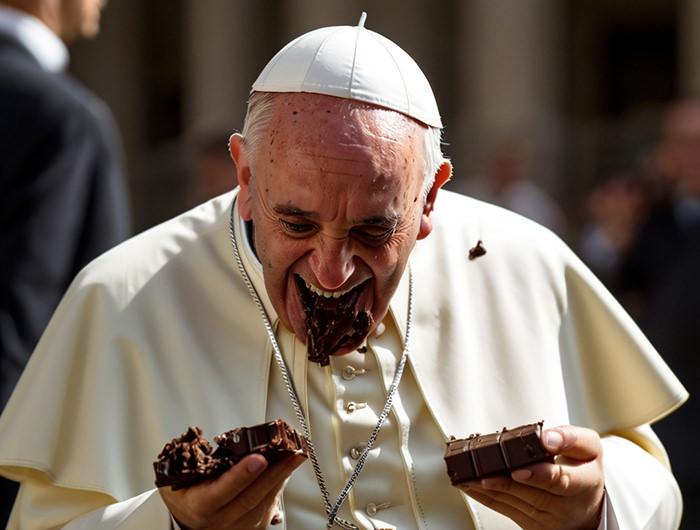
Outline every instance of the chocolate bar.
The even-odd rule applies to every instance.
[[[444,457],[447,468],[447,472],[453,485],[489,476],[507,474],[512,470],[527,465],[546,460],[551,459],[552,455],[542,446],[541,439],[543,421],[483,435],[473,434],[465,439],[457,439],[453,437],[448,441]]]
[[[249,453],[260,453],[272,464],[294,453],[308,456],[308,447],[306,439],[282,420],[275,421],[248,427],[241,427],[226,432],[214,438],[218,446],[214,451],[208,440],[204,439],[200,427],[190,427],[183,435],[166,443],[153,465],[156,477],[155,483],[157,487],[171,486],[174,490],[194,485],[205,480],[217,477],[227,470]]]
[[[229,458],[236,462],[248,454],[253,453],[258,453],[262,455],[272,464],[294,453],[301,453],[307,456],[308,448],[306,439],[281,419],[271,422],[250,427],[241,427],[226,432],[214,438],[218,447],[212,456],[220,458]]]

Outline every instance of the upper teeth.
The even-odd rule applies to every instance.
[[[318,288],[307,282],[305,282],[308,289],[312,292],[319,296],[327,298],[338,298],[347,293],[353,289],[349,289],[341,291],[326,291]]]

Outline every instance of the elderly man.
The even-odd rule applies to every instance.
[[[99,258],[79,276],[54,317],[0,424],[0,471],[22,484],[10,527],[47,528],[69,523],[68,528],[268,528],[436,528],[673,528],[680,516],[680,497],[662,446],[647,423],[669,413],[687,397],[685,391],[621,308],[565,245],[547,230],[512,213],[440,189],[452,171],[440,152],[440,117],[427,80],[402,49],[361,25],[323,28],[294,40],[271,61],[253,86],[244,130],[229,142],[240,187],[128,241]],[[153,488],[153,461],[164,443],[195,424],[207,435],[282,417],[309,437],[312,466],[297,454],[271,465],[259,454],[248,455],[218,478],[179,490]],[[443,458],[447,439],[540,420],[547,422],[543,442],[556,459],[456,487],[448,479]]]

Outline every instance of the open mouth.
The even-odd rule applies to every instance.
[[[367,282],[345,292],[324,293],[308,285],[300,276],[296,275],[295,280],[305,314],[306,336],[306,343],[309,361],[316,362],[322,366],[329,365],[329,357],[343,348],[359,346],[368,333],[373,323],[373,316],[368,310],[358,309],[358,300]]]

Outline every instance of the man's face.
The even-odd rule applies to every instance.
[[[101,11],[107,0],[62,0],[61,5],[61,38],[67,44],[71,44],[81,39],[88,39],[93,38],[98,34],[100,26],[100,17]]]
[[[248,178],[241,173],[245,156],[237,159],[241,189],[239,209],[243,218],[253,222],[255,248],[263,267],[266,290],[283,324],[305,342],[307,330],[302,296],[306,290],[325,297],[331,305],[335,297],[352,290],[357,291],[356,309],[370,312],[374,319],[368,333],[334,353],[346,353],[358,347],[384,318],[417,237],[425,235],[421,221],[424,203],[421,194],[424,171],[423,131],[419,125],[397,113],[378,109],[351,109],[353,104],[339,98],[306,94],[294,94],[277,100],[275,112]]]

